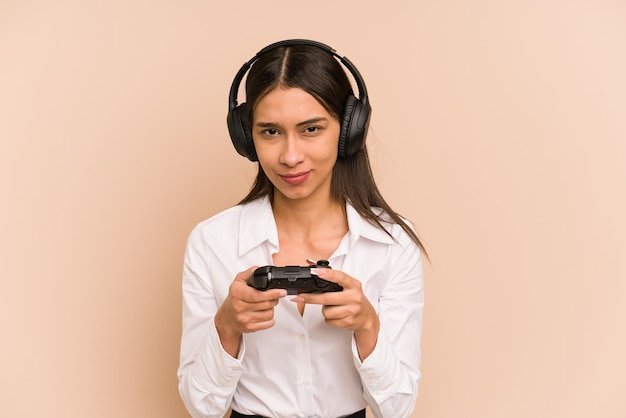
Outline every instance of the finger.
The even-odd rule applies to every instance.
[[[329,292],[325,293],[300,293],[295,297],[290,300],[296,302],[301,302],[309,304],[328,305],[342,305],[348,302],[347,301],[345,295],[341,292]]]
[[[249,296],[248,301],[252,303],[260,303],[268,301],[273,301],[277,304],[279,299],[284,298],[288,294],[287,290],[283,289],[272,289],[264,291],[257,290],[251,287],[250,288],[252,291]]]
[[[300,293],[295,297],[290,299],[290,301],[311,304],[316,304],[323,305],[324,303],[324,299],[322,294]]]
[[[251,312],[260,312],[271,311],[278,304],[278,300],[273,300],[258,302],[250,302],[242,300],[238,300],[233,306],[234,306],[235,311],[241,314]]]
[[[316,268],[311,271],[319,277],[338,284],[345,288],[357,287],[360,286],[360,282],[354,278],[343,272],[343,271],[325,268]]]
[[[258,266],[253,266],[248,269],[237,274],[235,278],[236,281],[241,281],[246,282],[249,278],[254,272]]]
[[[245,315],[241,315],[238,319],[241,325],[241,330],[244,332],[252,332],[272,327],[275,323],[273,310],[269,310],[267,311],[249,312]]]
[[[322,308],[322,313],[324,317],[327,321],[334,320],[340,320],[348,317],[350,314],[343,306],[333,305],[324,305]]]
[[[242,322],[251,323],[266,322],[274,318],[274,309],[265,309],[267,310],[250,311],[242,314],[241,317]]]
[[[284,289],[273,289],[262,291],[253,288],[245,283],[238,282],[232,286],[237,289],[232,293],[236,294],[239,299],[248,303],[260,303],[270,301],[277,303],[280,298],[287,296],[287,291]]]
[[[274,308],[278,305],[279,301],[278,299],[270,299],[272,300],[263,301],[259,302],[249,303],[249,307],[251,311],[273,311]]]
[[[275,323],[275,319],[271,319],[271,320],[259,322],[255,322],[247,323],[243,328],[243,332],[249,332],[247,333],[254,332],[264,330],[273,327]]]

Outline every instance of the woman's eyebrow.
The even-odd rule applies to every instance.
[[[317,117],[307,120],[304,121],[297,124],[298,127],[302,126],[307,125],[313,124],[325,121],[327,121],[327,118],[325,117]]]
[[[261,128],[269,128],[280,127],[281,125],[277,123],[271,122],[256,122],[254,125]]]
[[[317,123],[327,121],[327,117],[316,117],[298,123],[296,126],[299,127],[303,126]],[[254,126],[261,128],[274,128],[283,126],[279,123],[273,122],[268,122],[258,121],[260,122],[255,122]]]

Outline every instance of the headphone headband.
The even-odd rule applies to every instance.
[[[282,47],[287,47],[297,45],[313,46],[326,51],[335,57],[349,70],[355,81],[359,94],[359,100],[365,105],[368,101],[368,96],[366,87],[361,75],[358,70],[347,57],[339,55],[334,49],[327,45],[316,41],[304,39],[292,39],[275,42],[263,48],[258,52],[248,61],[244,63],[237,73],[230,88],[229,99],[229,111],[233,110],[238,104],[237,97],[241,82],[250,68],[261,56],[270,51]]]

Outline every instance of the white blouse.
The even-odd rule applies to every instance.
[[[330,266],[361,281],[364,293],[378,313],[380,329],[375,350],[361,363],[352,332],[325,324],[320,305],[308,305],[301,317],[296,304],[283,297],[275,308],[273,328],[244,334],[238,357],[233,359],[222,347],[214,323],[214,315],[227,296],[230,285],[238,273],[252,266],[272,265],[272,254],[279,252],[277,229],[268,197],[233,207],[201,223],[190,233],[183,268],[183,328],[178,376],[180,395],[193,418],[222,417],[230,407],[243,414],[256,414],[268,417],[316,417],[333,418],[352,414],[368,405],[376,417],[410,417],[415,404],[420,376],[422,317],[424,299],[422,261],[419,248],[397,224],[385,224],[392,237],[360,216],[352,206],[347,205],[348,232],[330,259]]]

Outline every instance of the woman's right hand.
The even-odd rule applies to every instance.
[[[247,285],[247,281],[257,267],[253,266],[247,270],[237,274],[229,289],[228,296],[218,310],[215,316],[215,325],[223,347],[232,357],[237,357],[243,333],[254,332],[270,328],[274,325],[274,307],[278,304],[279,299],[287,295],[287,291],[283,289],[272,289],[265,291],[259,291]]]

